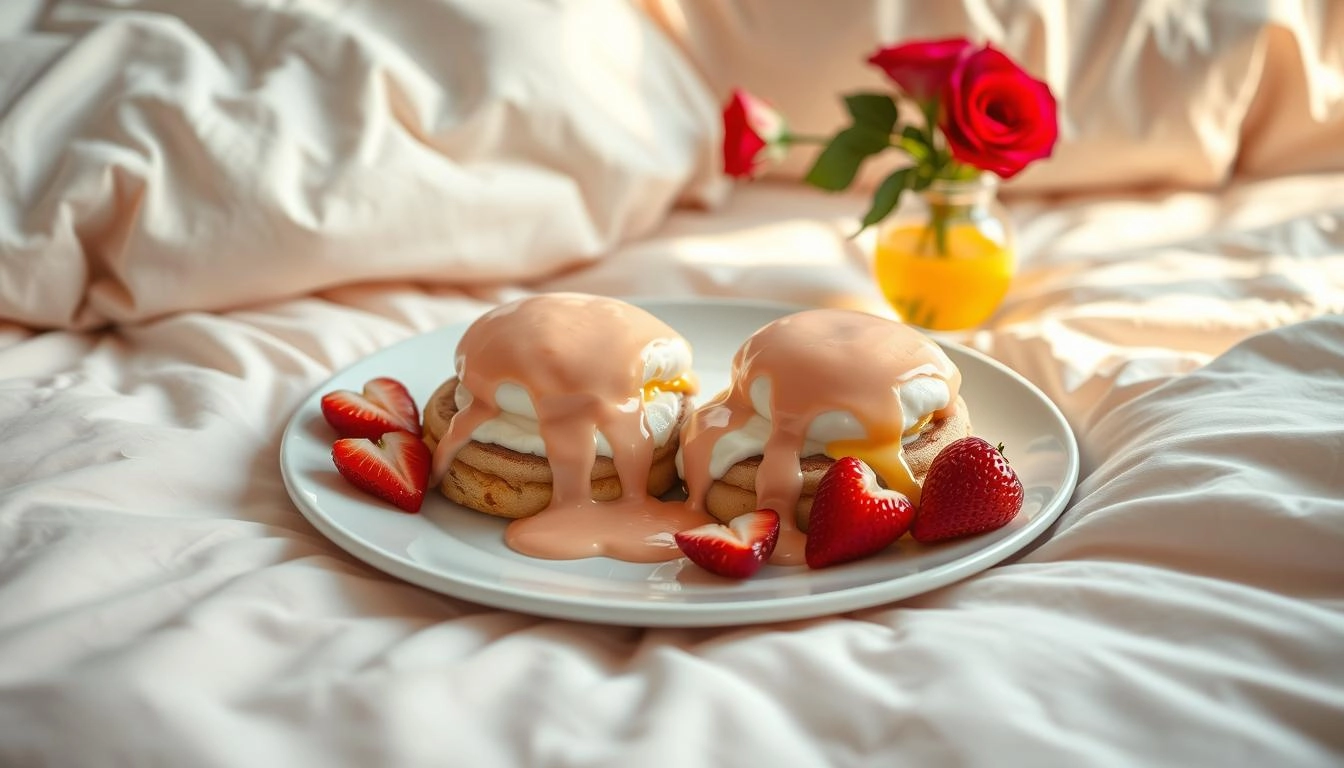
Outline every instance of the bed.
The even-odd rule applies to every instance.
[[[1330,3],[1198,8],[1175,1],[1060,6],[1042,2],[916,4],[715,2],[662,0],[555,3],[19,0],[0,14],[0,765],[1034,765],[1337,765],[1344,761],[1344,156],[1344,12]],[[1078,483],[1048,529],[994,566],[907,598],[801,618],[699,627],[580,621],[503,608],[425,588],[370,565],[314,526],[291,498],[281,471],[282,436],[301,404],[349,365],[471,320],[499,302],[544,291],[583,291],[688,307],[773,303],[889,311],[869,274],[870,239],[848,240],[869,188],[828,195],[798,182],[805,158],[794,157],[757,182],[732,184],[718,171],[719,105],[728,88],[746,86],[778,103],[805,130],[828,131],[841,119],[836,93],[877,84],[859,56],[883,40],[962,33],[994,41],[1052,83],[1064,116],[1058,152],[1004,188],[1020,237],[1020,271],[1003,305],[981,328],[940,336],[1012,369],[1056,406],[1078,445]]]

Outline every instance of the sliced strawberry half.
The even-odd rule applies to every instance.
[[[341,475],[351,484],[365,492],[382,499],[407,512],[414,513],[419,511],[424,499],[431,460],[431,452],[420,437],[405,431],[398,430],[383,434],[377,441],[364,438],[344,438],[336,440],[332,449],[333,462]]]
[[[780,516],[773,510],[764,509],[740,515],[727,524],[711,523],[676,533],[674,538],[686,557],[704,569],[721,576],[740,579],[749,577],[756,573],[773,552],[777,542],[780,526]]]
[[[894,542],[909,529],[915,513],[913,505],[905,495],[882,487],[875,473],[867,464],[855,457],[844,457],[834,463],[819,482],[812,504],[804,553],[808,566],[815,569],[863,558],[880,551]]]
[[[420,426],[418,407],[406,387],[398,380],[388,377],[379,377],[366,382],[361,393],[348,390],[336,390],[325,394],[320,401],[323,416],[341,437],[359,437],[376,439],[388,432],[402,430],[419,434]]]
[[[1001,528],[1013,520],[1022,509],[1024,501],[1024,486],[1004,455],[1002,443],[996,446],[979,437],[969,436],[945,446],[931,463],[923,485],[921,505],[911,530],[912,538],[922,543],[931,543],[983,533]]]

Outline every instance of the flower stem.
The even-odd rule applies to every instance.
[[[948,257],[948,225],[956,210],[955,206],[947,203],[931,202],[929,206],[929,219],[920,239],[920,251],[927,251],[929,247],[928,238],[932,235],[935,252],[940,257]]]
[[[832,138],[803,134],[787,133],[782,140],[784,143],[824,145],[828,144]]]

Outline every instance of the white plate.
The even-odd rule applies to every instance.
[[[394,576],[445,594],[495,607],[576,620],[639,626],[715,626],[795,619],[849,611],[900,600],[955,582],[994,565],[1028,545],[1058,517],[1073,493],[1079,466],[1076,442],[1060,412],[1039,390],[1011,370],[974,351],[951,344],[943,344],[963,373],[963,394],[971,410],[975,434],[1003,443],[1025,487],[1025,507],[1007,527],[973,538],[923,548],[906,537],[881,554],[864,560],[816,571],[801,567],[767,566],[750,579],[737,582],[710,575],[683,559],[650,566],[600,558],[570,561],[540,560],[517,554],[502,542],[505,521],[467,510],[432,492],[418,515],[405,514],[352,488],[338,475],[329,457],[334,435],[320,414],[320,395],[338,387],[359,390],[370,377],[393,376],[404,382],[420,404],[449,372],[454,348],[466,325],[454,325],[409,339],[372,355],[333,376],[301,404],[284,433],[280,463],[287,488],[299,509],[318,530],[356,557]],[[691,344],[705,393],[727,385],[731,357],[743,340],[760,326],[794,309],[778,305],[706,301],[637,301],[683,334]]]

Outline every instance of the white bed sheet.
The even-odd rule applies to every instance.
[[[1315,254],[1284,252],[1280,243],[1339,236],[1338,211],[1293,211],[1216,243],[1139,244],[1122,259],[1097,244],[1141,210],[1149,222],[1194,205],[1225,225],[1223,202],[1183,196],[1020,209],[1029,263],[998,319],[966,339],[1026,372],[1069,412],[1087,459],[1083,481],[1066,516],[1031,553],[968,581],[904,603],[808,621],[718,630],[591,626],[501,612],[429,593],[362,566],[315,532],[288,501],[276,466],[280,431],[295,403],[335,369],[407,336],[466,318],[523,290],[582,288],[627,295],[737,295],[882,310],[859,252],[842,238],[853,202],[774,184],[744,188],[721,214],[679,211],[661,232],[587,269],[537,284],[466,292],[401,284],[363,285],[222,313],[190,312],[101,332],[6,330],[0,365],[0,764],[370,765],[983,764],[1022,761],[1037,765],[1332,765],[1344,752],[1336,726],[1343,715],[1344,507],[1340,491],[1344,340],[1338,243]],[[1272,327],[1213,363],[1232,344]]]

